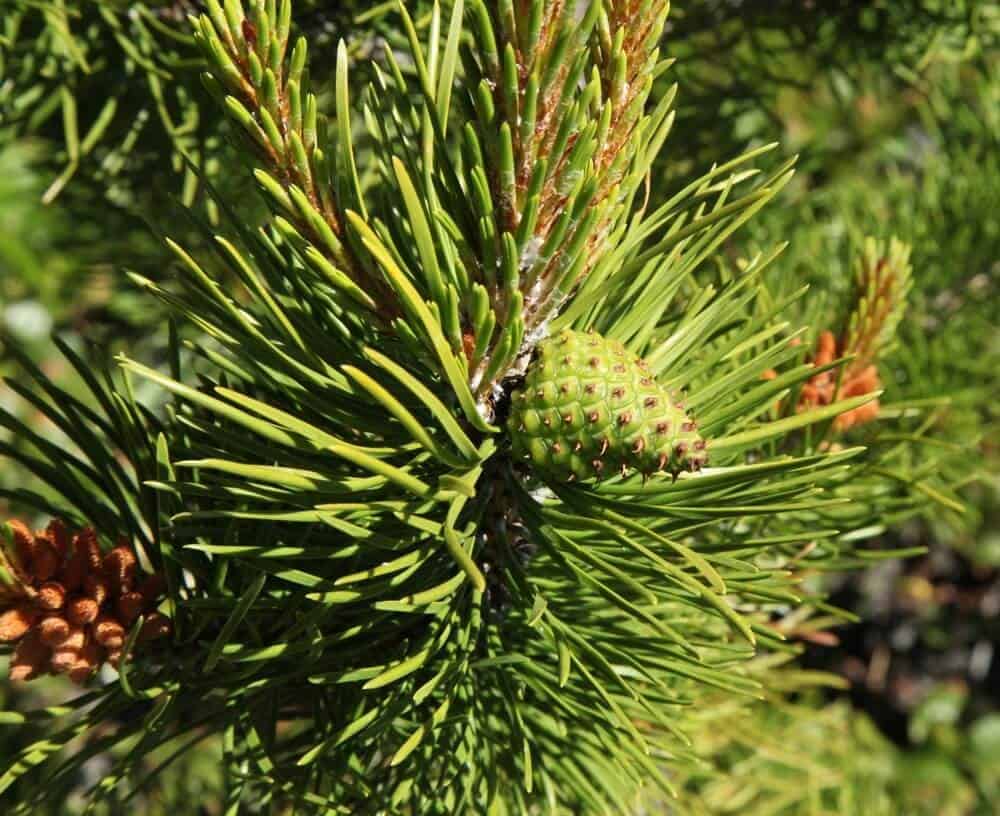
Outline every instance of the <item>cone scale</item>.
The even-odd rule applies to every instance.
[[[565,330],[539,344],[522,388],[514,392],[508,426],[514,459],[529,461],[539,476],[556,481],[584,480],[637,471],[647,476],[661,471],[675,476],[683,471],[697,471],[707,462],[706,443],[698,433],[696,423],[654,378],[646,362],[618,342],[597,334]]]

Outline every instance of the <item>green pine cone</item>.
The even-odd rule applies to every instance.
[[[628,351],[620,342],[597,335],[565,330],[539,344],[522,388],[514,393],[508,425],[514,458],[530,459],[540,476],[562,481],[582,480],[634,469],[646,475],[665,471],[675,476],[683,470],[699,470],[707,461],[706,444],[697,432],[695,423],[649,373],[647,362]]]

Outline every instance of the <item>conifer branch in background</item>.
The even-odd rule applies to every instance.
[[[890,351],[896,339],[896,330],[905,313],[906,297],[911,286],[910,247],[893,238],[887,247],[871,239],[865,244],[862,256],[858,259],[855,283],[854,304],[844,329],[840,345],[844,353],[854,355],[852,366],[856,370],[875,364],[880,356]]]
[[[824,370],[812,378],[802,388],[799,399],[799,411],[837,400],[876,392],[882,386],[878,368],[879,358],[890,350],[895,338],[896,328],[904,313],[906,295],[910,287],[909,247],[893,238],[887,248],[869,238],[858,261],[852,306],[839,339],[827,329],[820,334],[812,361],[813,365]],[[839,431],[877,419],[879,412],[878,399],[836,417],[834,428]],[[829,367],[839,357],[850,357],[849,362],[840,369]]]

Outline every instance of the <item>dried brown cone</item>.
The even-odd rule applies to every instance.
[[[170,636],[172,628],[169,618],[155,609],[166,588],[161,575],[139,575],[139,561],[132,546],[123,538],[107,553],[102,552],[95,531],[88,527],[71,536],[64,522],[56,518],[43,530],[33,532],[21,521],[10,521],[0,529],[0,643],[15,643],[10,669],[11,680],[30,680],[45,674],[64,674],[77,683],[83,683],[105,662],[117,668],[129,629],[140,616],[145,616],[137,641],[143,643]]]

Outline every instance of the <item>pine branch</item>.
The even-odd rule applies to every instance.
[[[857,260],[854,303],[840,340],[841,353],[854,355],[850,371],[856,372],[877,362],[878,358],[889,351],[895,339],[896,329],[905,312],[906,296],[911,286],[909,257],[911,248],[894,237],[887,247],[870,238],[865,244],[862,256]]]
[[[506,3],[494,10],[477,1],[472,7],[478,52],[467,54],[476,129],[465,134],[466,160],[489,190],[492,202],[479,208],[480,241],[486,256],[483,272],[501,326],[506,304],[514,295],[523,305],[527,347],[513,349],[514,357],[525,358],[538,338],[546,334],[545,322],[565,301],[609,247],[609,231],[628,209],[652,157],[670,127],[669,97],[649,116],[643,111],[655,76],[666,66],[658,60],[656,45],[666,16],[667,3],[576,4],[535,0],[522,3]],[[491,277],[490,257],[503,257],[505,252],[516,255],[518,266],[502,282]],[[489,377],[483,377],[479,388],[489,385]]]
[[[318,113],[316,96],[309,91],[306,76],[307,44],[301,36],[288,55],[292,8],[290,0],[261,0],[252,4],[247,16],[239,3],[227,3],[224,10],[218,0],[209,0],[206,13],[193,22],[197,40],[213,72],[205,78],[211,91],[252,142],[264,167],[255,170],[255,176],[272,207],[283,219],[285,237],[314,245],[321,254],[305,257],[331,279],[348,278],[357,302],[365,304],[380,322],[390,322],[398,311],[396,297],[380,277],[372,274],[358,258],[345,232],[345,209],[362,200],[355,170],[350,175],[353,185],[346,202],[335,198],[331,163],[319,144],[327,131],[326,119]],[[346,53],[342,44],[338,60],[338,102],[346,103]],[[354,168],[348,126],[342,150]],[[363,291],[371,291],[371,297],[361,296]],[[349,113],[343,109],[340,114],[349,119]]]
[[[91,797],[109,800],[146,750],[207,731],[224,735],[230,807],[247,797],[308,812],[614,811],[650,780],[669,795],[677,767],[693,760],[687,736],[707,700],[757,697],[773,678],[751,662],[758,651],[769,668],[797,649],[785,637],[804,631],[779,620],[786,609],[823,603],[803,593],[803,578],[856,558],[859,529],[899,509],[884,480],[855,484],[863,449],[820,448],[811,431],[877,399],[872,392],[774,417],[818,373],[786,333],[786,312],[805,292],[773,299],[765,280],[778,249],[751,258],[733,272],[706,269],[722,245],[789,182],[791,162],[760,178],[750,165],[767,147],[721,164],[649,211],[638,195],[671,124],[670,92],[647,113],[665,7],[661,2],[543,2],[455,5],[446,25],[437,6],[428,15],[428,44],[402,4],[398,9],[409,60],[391,51],[359,104],[371,152],[354,150],[346,50],[340,49],[335,84],[336,120],[327,135],[305,81],[305,47],[288,48],[289,4],[255,2],[249,15],[232,0],[193,22],[226,106],[255,144],[259,180],[277,215],[267,229],[251,229],[236,209],[222,207],[226,235],[204,234],[217,249],[214,261],[170,242],[178,264],[169,286],[133,274],[142,293],[160,298],[194,329],[184,360],[173,346],[169,374],[122,356],[121,366],[170,395],[163,422],[152,422],[135,403],[95,388],[96,416],[142,453],[141,486],[159,499],[143,516],[169,583],[175,634],[167,661],[139,654],[77,724],[72,706],[49,741],[11,756],[0,790],[44,767],[46,785],[30,789],[23,811],[58,799],[87,756],[52,757],[75,736],[135,705],[147,706],[94,748],[117,748],[137,739]],[[114,451],[95,442],[90,466],[48,446],[24,461],[109,525],[132,506],[108,485],[93,500],[76,472],[103,474]],[[534,353],[557,328],[586,345],[587,329],[608,361]],[[589,449],[623,468],[547,467],[550,455]],[[876,283],[863,314],[887,314]],[[82,407],[65,419],[72,430],[88,425]],[[651,433],[671,442],[654,451]]]
[[[814,366],[824,369],[803,386],[799,399],[799,410],[805,410],[816,405],[829,404],[838,399],[872,393],[881,389],[878,364],[880,357],[888,351],[895,338],[895,331],[905,311],[905,299],[910,286],[909,247],[894,238],[887,249],[870,237],[857,264],[854,300],[839,341],[830,330],[820,333],[812,360]],[[879,404],[877,400],[839,415],[834,424],[835,430],[844,431],[855,425],[872,421],[879,416]],[[850,357],[849,362],[841,368],[831,366],[838,357]]]

